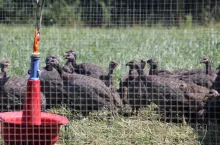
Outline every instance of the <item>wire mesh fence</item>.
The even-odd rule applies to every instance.
[[[219,89],[219,57],[218,50],[220,50],[220,0],[136,0],[132,1],[128,0],[81,0],[62,0],[58,1],[46,0],[43,11],[42,26],[40,30],[40,82],[41,111],[53,113],[68,117],[69,123],[61,128],[59,144],[212,144],[219,144]],[[1,85],[0,89],[1,99],[1,112],[19,111],[23,109],[28,87],[27,83],[30,77],[30,58],[33,45],[33,31],[36,26],[36,6],[35,1],[11,0],[0,0],[0,60],[7,60],[1,62]],[[2,132],[6,131],[2,123]]]

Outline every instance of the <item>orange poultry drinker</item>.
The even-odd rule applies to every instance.
[[[39,48],[40,33],[36,28],[34,37],[33,52],[31,58],[31,62],[30,77],[27,83],[27,89],[25,101],[23,107],[23,111],[11,112],[6,112],[0,113],[1,128],[2,140],[9,145],[53,145],[58,141],[60,129],[61,125],[64,125],[68,123],[68,118],[54,114],[42,112],[41,111],[40,85],[39,72],[39,61],[40,59],[38,50]]]

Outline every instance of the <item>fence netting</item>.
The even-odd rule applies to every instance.
[[[220,59],[218,51],[220,50],[220,0],[58,0],[45,0],[40,35],[39,48],[40,66],[39,70],[41,106],[42,112],[56,113],[69,119],[69,123],[61,128],[58,144],[206,144],[215,145],[220,144],[219,132],[220,106]],[[27,96],[27,83],[30,78],[30,66],[33,44],[33,33],[36,26],[36,9],[35,0],[0,0],[0,62],[1,69],[0,78],[1,112],[21,111]],[[2,133],[6,126],[2,124]],[[6,143],[11,144],[9,139]]]

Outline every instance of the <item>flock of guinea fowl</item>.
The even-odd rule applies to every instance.
[[[220,77],[218,71],[211,68],[211,63],[209,57],[203,57],[199,62],[205,64],[204,69],[182,69],[170,71],[161,69],[158,68],[156,61],[152,59],[136,61],[135,59],[125,64],[129,69],[128,74],[120,79],[119,87],[117,90],[114,84],[114,69],[117,67],[118,63],[114,61],[110,61],[108,71],[97,65],[89,63],[76,64],[77,54],[73,49],[65,52],[66,53],[65,57],[66,61],[65,65],[60,64],[60,62],[56,56],[47,56],[45,62],[46,66],[41,68],[40,67],[41,97],[42,111],[50,108],[59,106],[64,104],[68,107],[79,111],[83,114],[87,114],[90,112],[100,110],[109,110],[120,113],[126,114],[127,111],[133,112],[149,105],[153,103],[157,105],[157,111],[168,121],[178,121],[183,119],[190,121],[206,120],[210,118],[216,118],[216,114],[218,111],[219,93],[220,89],[219,85]],[[29,78],[29,74],[27,73],[20,77],[7,77],[7,68],[10,63],[5,60],[1,62],[1,72],[0,76],[1,80],[1,87],[0,91],[1,95],[1,110],[4,111],[17,110],[22,109],[22,105],[26,94],[27,81]],[[146,63],[150,66],[149,71],[144,70]]]

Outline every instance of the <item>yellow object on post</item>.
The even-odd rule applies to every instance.
[[[40,35],[39,31],[36,29],[35,28],[34,39],[33,50],[33,54],[32,55],[37,56],[41,53],[38,52],[39,47]]]

